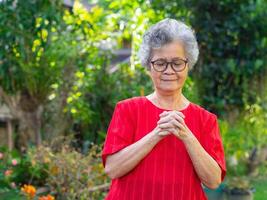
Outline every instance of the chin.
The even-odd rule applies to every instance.
[[[178,86],[174,87],[158,87],[159,90],[166,92],[175,92],[179,91],[181,87],[176,87]]]

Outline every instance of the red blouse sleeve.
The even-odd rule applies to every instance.
[[[108,129],[102,153],[102,161],[104,166],[105,166],[106,160],[107,155],[112,154],[119,151],[120,150],[131,144],[133,140],[134,129],[133,124],[130,117],[129,110],[127,103],[118,102],[116,106],[110,123]]]
[[[216,115],[212,114],[213,115],[209,116],[207,121],[205,122],[204,127],[204,138],[202,138],[204,148],[211,157],[217,162],[220,167],[222,171],[221,180],[223,181],[226,174],[226,166],[225,162],[224,151],[218,123]]]

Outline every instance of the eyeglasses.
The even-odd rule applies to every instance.
[[[187,65],[188,61],[187,59],[175,58],[177,59],[173,59],[170,63],[169,61],[168,63],[166,59],[158,59],[154,61],[151,61],[151,63],[155,71],[160,72],[162,72],[166,70],[168,66],[168,64],[170,64],[172,69],[176,72],[180,72],[184,70],[186,67],[186,63]]]

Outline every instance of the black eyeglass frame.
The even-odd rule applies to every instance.
[[[153,60],[155,61],[150,61],[151,64],[155,71],[160,72],[164,72],[167,68],[170,63],[171,68],[176,72],[180,72],[184,70],[186,67],[188,63],[188,59],[185,59],[179,58],[175,60],[179,60],[178,59],[183,61],[185,63],[183,68],[180,70],[175,70],[175,68],[173,66],[173,61],[169,62],[168,63],[165,59],[166,64],[165,68],[162,70],[158,70],[154,67],[154,63],[162,59]]]

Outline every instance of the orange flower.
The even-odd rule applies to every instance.
[[[35,187],[31,185],[26,185],[26,184],[21,188],[21,192],[22,191],[31,198],[33,198],[35,195],[36,191]]]
[[[53,196],[49,195],[45,196],[42,196],[37,199],[39,200],[55,200],[55,198]]]

